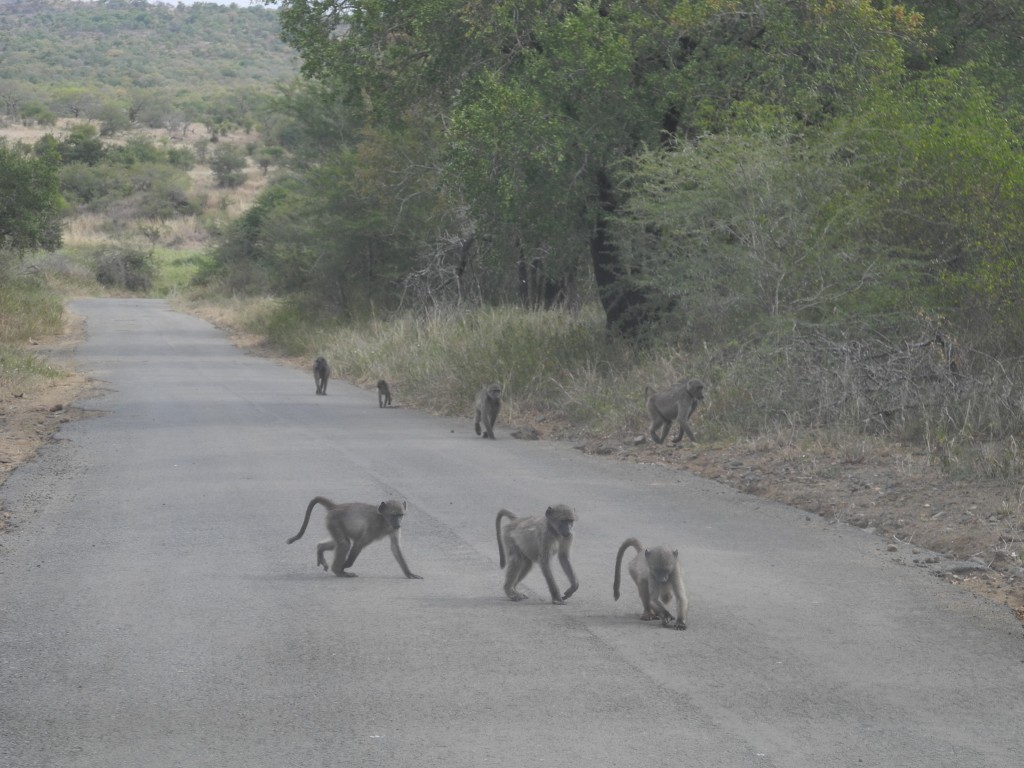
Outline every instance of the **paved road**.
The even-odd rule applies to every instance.
[[[920,569],[897,564],[877,538],[677,472],[582,455],[567,445],[516,441],[501,428],[494,443],[474,437],[470,417],[438,419],[402,407],[381,411],[373,393],[331,381],[328,397],[316,397],[311,375],[241,353],[211,326],[152,300],[77,300],[72,308],[87,318],[88,339],[76,352],[77,365],[106,384],[107,394],[83,404],[101,415],[64,426],[59,440],[0,487],[0,504],[14,513],[15,530],[0,539],[0,766],[35,768],[362,766],[472,768],[484,766],[679,766],[785,768],[852,766],[1010,768],[1024,757],[1024,650],[1021,629],[1008,611],[973,598]],[[535,514],[560,501],[580,512],[574,559],[583,587],[564,607],[549,604],[538,572],[525,580],[533,598],[516,605],[503,597],[493,524],[498,507]],[[363,552],[354,579],[337,579],[314,567],[320,516],[303,539],[289,546],[308,500],[319,493],[342,501],[403,497],[410,505],[403,540],[406,559],[425,580],[405,580],[384,542]],[[691,598],[690,629],[679,633],[638,621],[639,602],[631,583],[619,603],[611,595],[614,553],[626,536],[680,547]]]

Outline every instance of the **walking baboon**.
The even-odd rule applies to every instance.
[[[385,380],[381,379],[377,383],[378,397],[379,407],[382,408],[390,406],[392,401],[390,388],[388,384]]]
[[[504,590],[509,599],[516,601],[527,599],[527,595],[516,590],[516,586],[525,578],[534,563],[539,564],[547,584],[553,604],[562,604],[579,589],[579,584],[570,561],[570,552],[573,539],[572,529],[577,517],[572,509],[564,505],[555,505],[548,508],[543,517],[518,517],[506,509],[500,510],[495,520],[500,564],[506,571]],[[551,560],[556,554],[563,569],[570,582],[569,588],[560,596],[551,570]],[[502,529],[501,520],[506,516],[511,522]]]
[[[316,385],[316,395],[326,395],[327,382],[330,377],[331,371],[329,366],[325,358],[321,356],[316,358],[313,368],[314,377]]]
[[[414,579],[423,578],[410,571],[403,556],[400,545],[400,533],[401,521],[406,511],[406,501],[386,500],[377,505],[358,502],[336,503],[324,497],[317,496],[309,502],[300,531],[288,540],[289,545],[302,537],[309,522],[312,508],[321,503],[327,511],[326,526],[332,538],[319,542],[317,546],[317,564],[329,570],[323,553],[334,550],[335,554],[330,570],[337,576],[352,577],[357,575],[344,570],[351,567],[362,550],[370,544],[386,536],[390,537],[392,553],[407,578]]]
[[[673,617],[667,607],[667,602],[674,596],[676,604],[675,630],[685,630],[687,625],[688,599],[678,560],[678,550],[672,550],[664,545],[645,550],[637,539],[631,538],[623,542],[617,553],[613,586],[613,598],[618,601],[620,594],[620,571],[622,558],[626,549],[632,547],[638,552],[627,568],[637,587],[644,611],[640,619],[648,621],[660,618],[663,627],[669,627]]]
[[[651,420],[650,433],[656,443],[662,444],[670,429],[672,421],[678,419],[679,429],[672,442],[677,444],[685,433],[691,441],[696,442],[694,435],[689,426],[689,419],[703,398],[704,385],[698,380],[692,379],[662,392],[654,392],[650,386],[645,387],[646,405]]]
[[[475,400],[475,422],[474,426],[476,434],[486,438],[495,439],[493,427],[501,406],[502,387],[498,384],[494,383],[480,390],[477,394]],[[481,429],[481,420],[483,424],[483,433]]]

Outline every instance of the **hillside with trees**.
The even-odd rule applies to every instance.
[[[58,118],[93,119],[115,130],[134,125],[161,128],[197,123],[224,128],[235,126],[252,128],[266,98],[276,85],[289,80],[298,72],[295,54],[281,39],[276,11],[244,3],[228,6],[206,3],[173,6],[136,0],[103,0],[77,3],[70,0],[0,0],[0,112],[14,118],[52,124]]]

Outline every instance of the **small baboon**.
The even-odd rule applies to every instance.
[[[327,384],[330,377],[331,371],[329,366],[325,358],[321,356],[316,358],[313,368],[314,377],[316,385],[316,395],[326,395]]]
[[[388,384],[385,380],[381,379],[377,383],[379,408],[390,407],[392,401],[390,388]]]
[[[689,419],[703,398],[704,385],[698,380],[692,379],[662,392],[654,392],[650,386],[645,387],[646,405],[651,420],[650,433],[656,443],[661,444],[667,436],[673,420],[679,420],[679,431],[671,441],[677,444],[685,433],[692,442],[697,442],[689,425]]]
[[[670,627],[669,623],[673,618],[667,607],[667,602],[674,596],[676,604],[675,630],[683,630],[687,628],[688,599],[678,560],[678,550],[672,550],[664,545],[645,550],[637,539],[631,538],[623,542],[617,553],[613,586],[613,598],[618,601],[620,594],[620,572],[622,559],[626,549],[632,547],[638,552],[627,568],[637,587],[644,610],[641,619],[645,621],[660,619],[664,627]]]
[[[502,387],[498,384],[494,383],[480,390],[477,394],[475,400],[475,422],[474,426],[476,434],[486,438],[495,439],[493,427],[501,406]],[[483,422],[483,432],[481,428],[481,422]]]
[[[527,517],[519,518],[507,510],[500,510],[496,518],[496,528],[500,565],[505,569],[507,549],[507,563],[504,590],[509,599],[515,601],[526,599],[527,595],[516,590],[516,586],[525,578],[534,563],[539,564],[550,592],[552,603],[560,605],[579,589],[579,584],[570,561],[570,554],[573,538],[572,530],[577,517],[572,509],[564,505],[554,505],[547,509],[544,516]],[[551,560],[556,554],[563,569],[570,582],[569,588],[560,596],[551,570]],[[502,529],[501,520],[506,516],[511,522]]]
[[[407,578],[414,579],[423,578],[410,571],[403,556],[400,545],[400,533],[401,521],[406,511],[406,501],[386,500],[377,505],[355,502],[337,504],[326,498],[318,496],[309,503],[300,531],[288,540],[289,544],[301,538],[306,530],[313,507],[321,503],[327,511],[326,526],[332,538],[320,542],[317,546],[317,564],[329,570],[323,553],[334,549],[335,553],[330,570],[337,576],[352,577],[357,575],[344,570],[351,567],[362,550],[370,544],[386,536],[390,537],[392,553]]]

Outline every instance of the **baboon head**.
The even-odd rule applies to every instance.
[[[402,519],[406,512],[407,504],[405,501],[400,502],[393,500],[389,500],[380,503],[377,511],[388,523],[393,530],[400,530]]]
[[[571,536],[576,517],[574,510],[564,505],[556,505],[548,508],[545,514],[549,524],[561,538],[567,538]]]

